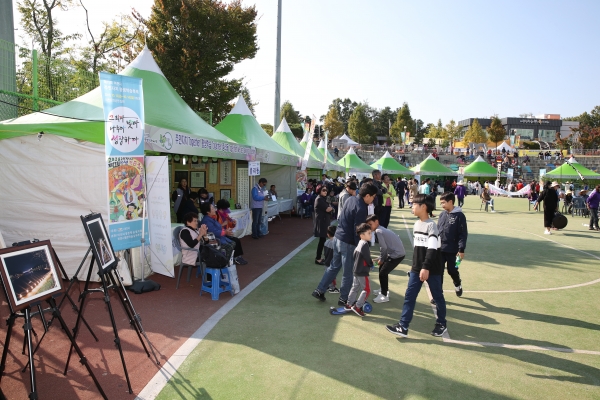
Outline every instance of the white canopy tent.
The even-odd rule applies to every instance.
[[[353,146],[358,145],[360,144],[354,141],[346,134],[345,134],[338,138],[334,140],[341,140],[346,141],[346,144],[350,146]]]
[[[505,149],[507,151],[514,151],[514,149],[509,145],[505,142],[503,141],[501,145],[500,145],[495,149],[498,151],[502,151],[502,149]]]

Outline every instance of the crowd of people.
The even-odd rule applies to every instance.
[[[407,202],[411,205],[413,214],[419,218],[413,229],[414,247],[412,264],[403,308],[399,322],[386,327],[389,332],[406,337],[412,318],[417,296],[424,281],[428,282],[438,313],[432,336],[442,336],[446,330],[446,309],[442,286],[444,269],[448,268],[457,296],[462,296],[462,282],[455,262],[464,258],[468,232],[466,219],[460,207],[454,205],[457,196],[452,192],[445,192],[440,197],[440,204],[443,210],[437,223],[430,219],[435,206],[435,198],[431,193],[432,180],[426,179],[420,186],[416,179],[406,180],[398,179],[394,185],[387,175],[375,170],[370,178],[366,178],[357,183],[352,176],[346,182],[339,203],[337,227],[331,226],[325,228],[315,222],[315,237],[319,233],[318,257],[322,248],[326,257],[322,261],[326,268],[323,277],[311,295],[321,301],[326,301],[325,293],[339,294],[338,305],[348,311],[364,317],[364,305],[370,293],[369,273],[378,265],[380,290],[374,292],[374,303],[388,302],[390,294],[388,276],[405,258],[406,253],[399,236],[388,228],[389,219],[387,207],[392,207],[394,198],[399,197],[399,208]],[[380,247],[380,256],[372,260],[369,245],[373,234]],[[337,287],[337,275],[342,270],[341,287]],[[326,214],[325,204],[320,204],[321,211]],[[325,238],[321,245],[324,231]]]

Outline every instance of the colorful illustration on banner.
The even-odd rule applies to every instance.
[[[296,174],[296,179],[297,189],[305,191],[306,187],[307,178],[307,174],[306,170],[302,170],[304,171],[297,171]]]
[[[108,164],[109,190],[110,222],[117,222],[142,218],[145,201],[143,175],[144,174],[143,157],[108,157]]]

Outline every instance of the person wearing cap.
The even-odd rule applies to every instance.
[[[557,192],[557,188],[561,185],[556,181],[551,183],[548,181],[545,185],[543,190],[537,200],[534,206],[534,210],[538,210],[537,209],[539,205],[543,200],[544,204],[544,225],[545,229],[544,234],[550,235],[553,223],[554,216],[556,211],[558,211],[558,206],[559,200]]]
[[[464,186],[464,182],[462,180],[457,183],[456,184],[456,188],[454,189],[454,193],[456,196],[458,200],[458,207],[462,207],[464,204],[464,198],[466,195],[466,191]]]
[[[586,206],[589,210],[590,214],[589,230],[600,230],[599,223],[598,211],[600,202],[600,185],[597,185],[588,197],[586,201]]]

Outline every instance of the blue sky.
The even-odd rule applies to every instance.
[[[517,116],[522,113],[557,113],[564,117],[577,115],[600,104],[600,25],[597,20],[600,13],[600,0],[546,1],[527,0],[481,1],[305,0],[283,0],[281,100],[291,100],[296,109],[304,114],[320,116],[326,113],[328,105],[337,97],[369,102],[372,107],[398,107],[408,101],[413,117],[429,122],[456,120],[497,114],[501,117]],[[272,124],[274,119],[275,61],[277,0],[243,1],[247,5],[256,4],[258,11],[258,38],[260,49],[254,59],[244,61],[236,67],[233,77],[243,77],[254,101],[260,102],[255,108],[259,122]],[[134,6],[146,16],[150,11],[151,0],[88,0],[86,5],[98,19],[108,20]],[[78,18],[69,18],[70,28],[76,30]],[[64,31],[68,31],[66,18],[59,18]]]

